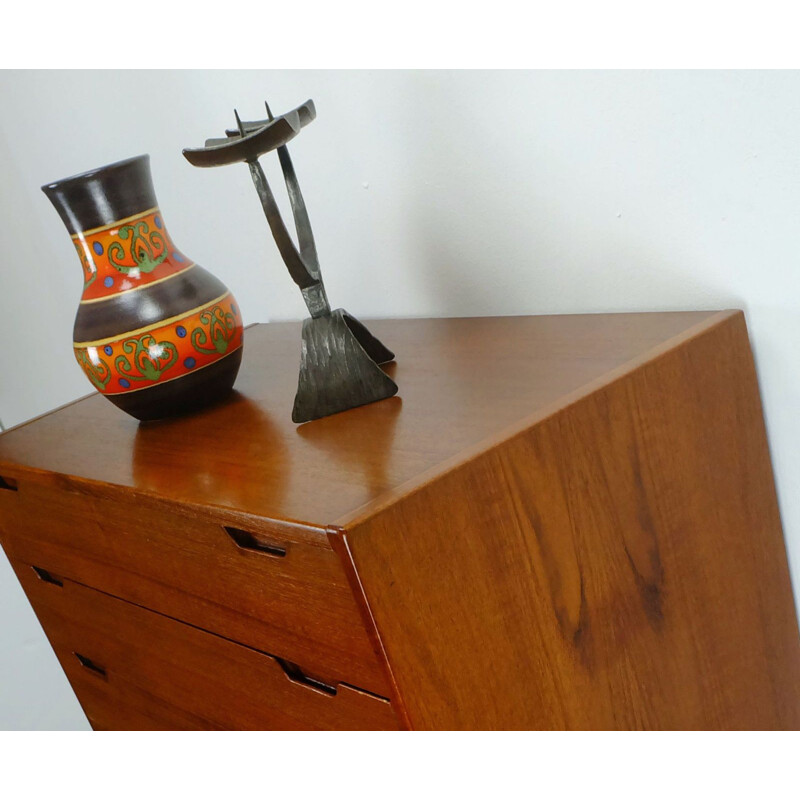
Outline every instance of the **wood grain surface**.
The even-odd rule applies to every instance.
[[[272,323],[249,328],[245,333],[244,357],[234,395],[226,402],[181,419],[139,425],[96,394],[0,435],[0,475],[46,471],[104,484],[190,506],[222,508],[277,521],[306,523],[319,529],[356,513],[362,505],[376,500],[535,412],[640,357],[672,338],[714,317],[714,312],[369,321],[369,328],[396,353],[397,362],[387,369],[401,388],[397,397],[300,426],[290,422],[300,355],[300,323]]]
[[[191,730],[213,729],[266,730],[320,729],[335,730],[368,730],[397,728],[397,722],[388,701],[341,683],[322,690],[290,678],[276,659],[67,580],[61,580],[62,586],[41,580],[29,566],[17,561],[12,564],[94,729],[168,729]]]
[[[228,401],[186,418],[139,426],[96,394],[0,435],[0,538],[93,724],[101,728],[307,727],[514,728],[791,728],[799,725],[800,644],[755,372],[741,311],[545,317],[372,321],[369,328],[398,354],[389,371],[401,388],[397,397],[297,427],[290,420],[299,356],[299,323],[248,328],[238,389]],[[309,680],[335,686],[334,697],[310,687]]]
[[[628,370],[516,432],[384,505],[376,504],[340,532],[343,553],[350,554],[364,603],[390,664],[399,711],[413,728],[538,728],[595,729],[796,728],[800,722],[800,643],[758,391],[743,315],[725,314]]]
[[[21,478],[15,492],[0,491],[0,538],[7,553],[22,561],[271,654],[276,654],[299,664],[314,677],[329,681],[345,681],[384,696],[390,691],[385,672],[374,651],[340,561],[323,536],[308,537],[291,526],[275,526],[237,518],[235,527],[211,513],[192,514],[183,509],[103,492],[102,484],[89,493],[86,485],[62,479],[46,484]]]

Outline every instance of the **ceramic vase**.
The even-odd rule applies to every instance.
[[[73,331],[74,353],[79,365],[96,389],[122,410],[142,421],[177,415],[217,401],[232,388],[241,362],[244,329],[235,298],[220,280],[185,256],[173,245],[157,203],[150,173],[149,156],[143,155],[116,163],[42,187],[69,231],[83,269],[83,289]]]

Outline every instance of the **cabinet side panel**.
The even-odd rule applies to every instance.
[[[368,604],[413,728],[524,728],[615,729],[795,728],[799,726],[800,643],[756,377],[742,314],[676,347],[408,496],[345,534]]]

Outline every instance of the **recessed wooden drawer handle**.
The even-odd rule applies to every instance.
[[[286,554],[286,548],[264,539],[259,535],[235,527],[223,526],[224,529],[237,546],[243,549],[261,552],[274,557],[284,557]]]
[[[74,654],[82,666],[102,678],[107,680],[107,674],[105,669],[94,662],[90,659],[75,651]]]
[[[63,582],[58,578],[46,570],[32,565],[32,569],[40,580],[46,583],[50,583],[59,587],[63,587]]]
[[[7,477],[0,475],[0,490],[18,491],[17,481],[13,478]]]
[[[328,684],[306,675],[298,665],[294,663],[281,658],[275,657],[275,659],[289,679],[297,683],[316,689],[332,696],[336,695],[337,691],[336,687]]]

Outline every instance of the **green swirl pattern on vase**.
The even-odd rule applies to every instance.
[[[91,285],[97,277],[98,272],[96,266],[88,259],[83,243],[79,241],[75,241],[74,244],[81,263],[84,279],[84,289]]]
[[[236,327],[236,320],[234,315],[231,311],[226,312],[221,306],[217,305],[205,311],[200,316],[200,321],[207,327],[199,326],[194,329],[191,336],[191,341],[194,348],[200,353],[215,353],[224,354],[227,350],[230,342],[234,335]]]
[[[98,390],[103,391],[107,385],[111,377],[111,370],[107,363],[96,355],[96,350],[92,348],[95,351],[93,359],[89,354],[88,349],[75,349],[75,355],[76,359],[89,379]]]
[[[121,227],[118,234],[121,239],[127,241],[130,237],[130,257],[135,261],[134,265],[125,264],[121,261],[126,258],[126,250],[124,245],[118,241],[113,242],[108,249],[108,259],[110,264],[119,271],[125,274],[136,268],[143,273],[150,273],[167,258],[168,250],[164,237],[156,230],[151,232],[148,223],[144,221],[139,221],[133,224]]]
[[[167,341],[157,342],[151,333],[147,333],[139,337],[135,337],[125,340],[122,345],[124,352],[132,356],[133,364],[127,355],[119,355],[114,362],[116,370],[127,379],[138,381],[157,381],[164,372],[178,360],[178,351],[174,344]]]

